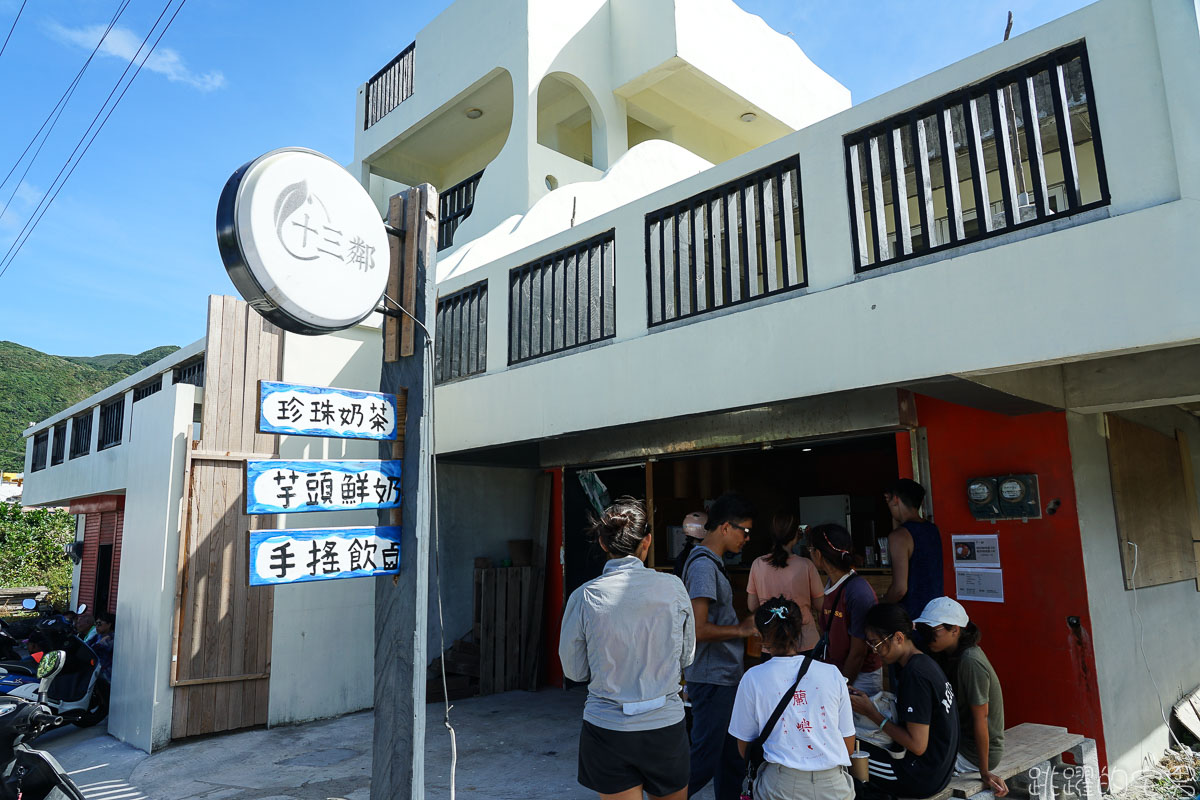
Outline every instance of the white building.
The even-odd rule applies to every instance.
[[[997,535],[1002,559],[1003,602],[967,602],[1005,687],[1007,721],[1059,724],[1100,741],[1110,768],[1134,769],[1168,743],[1160,709],[1200,683],[1195,541],[1200,541],[1196,472],[1200,467],[1200,326],[1191,232],[1200,222],[1200,158],[1192,144],[1200,125],[1200,35],[1194,5],[1173,0],[1105,0],[859,105],[786,39],[725,0],[458,1],[359,90],[353,166],[380,206],[405,185],[428,181],[442,190],[436,392],[446,639],[471,635],[473,557],[504,558],[508,539],[534,536],[535,484],[547,470],[554,476],[546,593],[549,677],[562,601],[597,568],[579,534],[587,506],[577,475],[596,470],[611,492],[645,495],[653,508],[657,565],[671,559],[668,525],[729,487],[742,488],[768,514],[806,496],[844,496],[847,520],[874,582],[889,580],[867,551],[889,523],[877,500],[884,481],[913,475],[931,491],[927,505],[945,534]],[[40,435],[56,425],[56,417],[31,428],[26,503],[46,503],[121,490],[32,469]],[[1032,474],[1023,508],[992,519],[967,501],[969,480]],[[289,348],[315,341],[286,337],[284,380],[373,387],[364,359],[359,385],[337,380],[339,367],[325,365],[321,379],[288,372]],[[277,668],[270,682],[271,709],[300,719],[339,709],[292,712]],[[185,429],[187,400],[166,398],[163,415]],[[178,526],[168,520],[147,534],[160,550]],[[297,609],[317,587],[290,587]],[[166,580],[159,587],[162,618],[171,608]],[[947,566],[946,593],[955,593],[955,570]],[[277,612],[273,649],[284,645]]]

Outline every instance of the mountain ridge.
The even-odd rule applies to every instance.
[[[3,471],[18,472],[23,469],[25,445],[22,433],[30,425],[53,415],[135,373],[179,349],[175,344],[155,347],[138,354],[111,353],[94,356],[61,356],[45,353],[12,341],[0,341],[0,395],[8,400],[0,406],[0,467]]]

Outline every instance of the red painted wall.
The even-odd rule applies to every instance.
[[[956,593],[950,539],[953,534],[998,534],[1004,575],[1005,603],[964,602],[965,609],[983,632],[982,646],[999,675],[1003,687],[1007,728],[1025,721],[1056,725],[1097,740],[1102,767],[1106,762],[1081,543],[1065,414],[1052,412],[1014,417],[991,413],[917,396],[918,420],[928,433],[934,518],[942,534],[947,595]],[[1042,509],[1055,497],[1062,503],[1056,514],[1031,521],[975,521],[968,508],[965,489],[969,478],[1011,473],[1037,473]],[[1082,622],[1077,634],[1067,623],[1068,616],[1078,616]]]

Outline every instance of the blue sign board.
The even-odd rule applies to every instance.
[[[273,585],[337,579],[366,577],[399,573],[401,528],[393,526],[379,527],[356,527],[297,530],[266,530],[250,531],[250,585]]]
[[[398,433],[398,407],[395,395],[334,388],[318,387],[260,380],[260,408],[259,431],[265,433],[279,433],[293,435],[386,440],[396,440]]]
[[[250,461],[246,462],[246,514],[299,513],[303,512],[381,509],[399,508],[401,504],[401,460],[272,460]]]

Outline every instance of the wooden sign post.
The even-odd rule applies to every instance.
[[[397,575],[376,578],[375,638],[375,704],[371,800],[423,799],[424,795],[424,752],[429,562],[433,481],[432,422],[433,378],[431,337],[434,329],[438,211],[437,192],[427,183],[390,198],[388,224],[403,234],[391,236],[391,268],[386,295],[401,304],[408,314],[385,317],[381,389],[398,396],[402,412],[397,424],[402,434],[395,442],[381,443],[380,458],[403,460],[401,509],[381,512],[380,525],[402,526],[400,571]],[[395,303],[385,298],[389,310]]]

